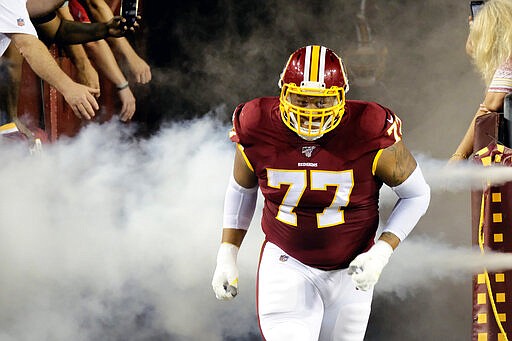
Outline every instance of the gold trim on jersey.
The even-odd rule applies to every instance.
[[[372,175],[375,175],[375,173],[378,161],[379,160],[384,149],[380,149],[377,153],[375,157],[374,158],[372,165]]]
[[[253,173],[254,171],[254,169],[249,160],[244,151],[244,147],[241,144],[237,143],[236,145],[239,150],[241,153],[244,159],[246,164]]]

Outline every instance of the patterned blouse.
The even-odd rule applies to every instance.
[[[508,93],[512,92],[512,59],[510,59],[503,64],[497,69],[489,86],[488,92],[501,92]]]

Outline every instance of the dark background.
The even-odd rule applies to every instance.
[[[152,67],[153,80],[146,91],[144,114],[155,131],[164,123],[211,115],[228,122],[233,108],[239,103],[256,97],[278,94],[277,79],[288,57],[297,48],[310,44],[324,45],[339,53],[343,59],[357,47],[356,18],[362,2],[349,0],[303,1],[270,0],[266,1],[230,0],[208,1],[191,0],[182,2],[145,0],[143,4],[143,29],[134,38]],[[375,100],[393,109],[404,122],[405,141],[415,153],[435,158],[448,158],[465,131],[484,91],[484,86],[464,51],[469,11],[469,1],[418,0],[378,0],[367,2],[367,15],[375,43],[385,47],[388,53],[382,77],[375,85],[368,87],[351,86],[348,98]],[[471,278],[463,283],[432,281],[427,288],[412,293],[405,299],[392,294],[376,296],[366,340],[469,340],[471,331]],[[430,211],[415,230],[426,231],[456,245],[471,245],[467,194],[433,193]],[[254,335],[248,335],[247,339],[259,339]],[[445,223],[448,216],[451,224]]]
[[[153,120],[187,118],[202,115],[220,106],[229,113],[239,102],[260,96],[278,94],[277,79],[288,57],[295,49],[308,44],[322,44],[339,53],[350,70],[350,63],[345,56],[356,47],[355,17],[360,10],[361,1],[354,0],[336,1],[247,1],[204,1],[192,0],[184,2],[147,0],[142,2],[143,30],[135,35],[138,47],[152,67],[154,79],[151,85],[150,111]],[[357,88],[353,83],[348,98],[376,100],[391,107],[401,115],[414,115],[418,105],[427,95],[440,90],[439,86],[443,79],[457,77],[457,71],[444,75],[445,68],[440,65],[443,54],[456,50],[461,70],[473,72],[463,51],[469,6],[465,1],[447,1],[379,0],[366,2],[366,12],[375,42],[388,49],[386,68],[379,85],[369,88]],[[436,30],[439,37],[431,37]]]

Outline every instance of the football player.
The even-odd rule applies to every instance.
[[[411,231],[429,206],[430,190],[417,163],[402,140],[401,120],[391,110],[373,102],[346,100],[345,95],[349,88],[343,62],[331,49],[315,45],[300,48],[291,55],[280,77],[281,96],[258,98],[238,106],[234,112],[231,139],[237,145],[233,171],[225,196],[222,239],[212,284],[217,299],[230,300],[238,293],[237,254],[253,216],[259,187],[265,199],[261,223],[265,238],[261,253],[257,279],[257,307],[260,329],[266,341],[363,340],[369,317],[374,286],[395,248]],[[376,236],[379,223],[379,191],[383,183],[392,188],[399,198],[380,235]]]

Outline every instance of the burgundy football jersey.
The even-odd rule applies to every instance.
[[[345,268],[359,254],[371,247],[378,226],[379,216],[378,207],[379,193],[382,183],[373,173],[374,161],[378,152],[401,139],[401,121],[392,111],[373,102],[347,101],[343,118],[338,127],[315,141],[306,141],[286,127],[280,117],[278,97],[266,97],[256,99],[238,106],[233,115],[233,132],[231,139],[243,146],[246,157],[257,177],[265,201],[262,216],[262,227],[267,240],[275,244],[292,256],[307,265],[326,270]]]

